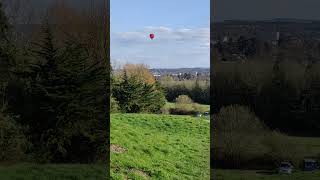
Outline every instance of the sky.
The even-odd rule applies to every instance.
[[[126,63],[142,63],[147,65],[151,68],[175,68],[210,67],[210,31],[209,27],[210,21],[210,0],[133,0],[111,0],[110,12],[111,16],[110,24],[111,30],[111,61],[113,64],[122,65]],[[149,33],[154,33],[155,37],[152,41],[149,37]]]
[[[246,19],[259,20],[266,19],[283,18],[306,19],[313,19],[320,20],[320,13],[319,9],[320,5],[320,0],[214,0],[212,6],[213,7],[214,19],[220,21],[220,20],[237,19]]]

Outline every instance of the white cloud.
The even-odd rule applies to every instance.
[[[210,28],[185,28],[175,29],[163,26],[157,27],[148,26],[138,31],[126,32],[117,32],[111,33],[111,57],[122,61],[136,63],[145,63],[149,64],[153,67],[174,67],[181,66],[200,67],[209,66],[210,62],[209,58],[210,44]],[[154,33],[155,37],[152,41],[149,37],[149,33]]]
[[[141,42],[150,41],[149,36],[150,32],[155,34],[155,39],[153,39],[161,42],[161,41],[166,40],[164,41],[170,40],[175,41],[173,40],[194,41],[192,42],[202,41],[209,42],[210,40],[210,32],[209,28],[201,28],[189,29],[185,28],[179,29],[173,29],[166,27],[161,26],[159,27],[153,27],[149,26],[139,31],[111,33],[111,39],[114,40],[119,41],[123,41],[127,42],[132,40],[133,43],[139,41]]]

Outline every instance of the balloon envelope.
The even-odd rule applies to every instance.
[[[154,39],[155,35],[154,34],[150,34],[150,38],[153,39]]]

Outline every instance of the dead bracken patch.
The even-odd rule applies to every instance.
[[[121,148],[123,147],[117,145],[111,144],[110,147],[111,152],[118,153],[123,153],[127,150],[124,148]]]
[[[131,169],[130,172],[131,172],[145,178],[145,179],[149,179],[150,177],[150,175],[145,172],[141,170],[135,169]]]

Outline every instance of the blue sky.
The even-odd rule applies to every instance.
[[[210,51],[209,46],[210,36],[209,38],[210,7],[209,0],[117,0],[111,0],[111,55],[112,63],[120,64],[129,63],[143,63],[148,65],[153,68],[166,68],[189,67],[209,67],[210,62],[209,55]],[[148,37],[150,33],[155,33],[155,39],[151,41]]]

